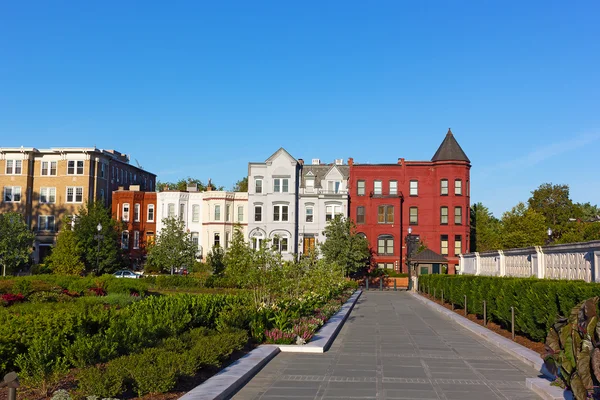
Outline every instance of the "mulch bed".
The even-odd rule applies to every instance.
[[[465,317],[472,321],[504,337],[512,340],[512,335],[511,331],[493,322],[488,321],[485,327],[483,323],[483,317],[473,314],[469,314]],[[515,332],[515,342],[541,355],[544,353],[544,343],[534,341]],[[433,296],[423,293],[418,293],[422,296],[464,317],[464,309],[456,309],[452,310],[452,305],[448,303],[442,304],[439,299],[434,299]]]

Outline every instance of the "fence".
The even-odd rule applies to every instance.
[[[600,241],[589,241],[591,242],[529,247],[525,248],[471,253],[460,255],[460,274],[495,276],[533,277],[553,279],[582,280],[589,282],[600,282]]]

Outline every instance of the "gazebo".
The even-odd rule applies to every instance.
[[[448,264],[448,260],[443,256],[437,253],[430,249],[426,249],[411,258],[411,263],[415,265],[415,269],[418,275],[434,274],[438,274],[443,273],[442,266]]]

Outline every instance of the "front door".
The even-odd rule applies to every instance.
[[[303,246],[303,253],[306,254],[310,253],[313,249],[314,251],[315,243],[315,238],[313,237],[304,237]]]

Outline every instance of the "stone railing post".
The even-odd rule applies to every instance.
[[[592,263],[593,263],[592,268],[592,281],[596,282],[600,282],[600,251],[595,251],[593,252]]]
[[[506,276],[506,262],[504,253],[502,250],[498,250],[498,262],[497,262],[499,274],[498,276]]]
[[[536,276],[537,278],[542,279],[545,277],[545,272],[546,268],[545,261],[545,256],[541,246],[535,246],[536,254],[532,254],[532,276]]]
[[[475,260],[474,258],[475,266],[475,275],[480,275],[481,273],[481,268],[480,257],[479,252],[475,252]]]
[[[457,271],[454,273],[459,274],[463,274],[465,269],[465,260],[462,254],[459,254],[459,267]]]

